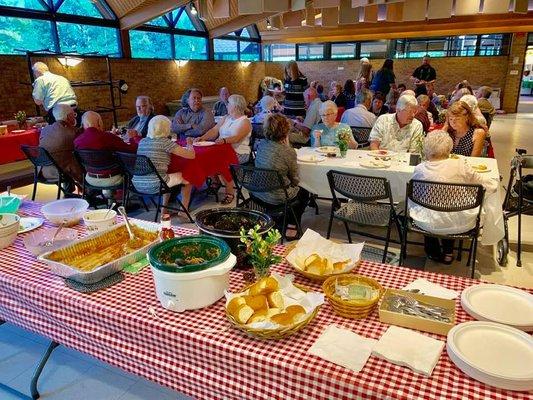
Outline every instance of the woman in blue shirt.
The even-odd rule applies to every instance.
[[[336,146],[338,134],[341,132],[345,132],[349,133],[349,137],[350,139],[348,145],[350,149],[357,149],[357,143],[353,137],[351,129],[349,125],[342,123],[336,122],[338,110],[337,105],[332,101],[329,100],[322,103],[319,110],[322,122],[312,127],[311,144],[313,147],[328,146]]]
[[[396,90],[395,79],[395,75],[393,71],[393,59],[386,59],[381,69],[377,71],[372,81],[371,89],[374,93],[381,92],[385,98],[391,89]]]

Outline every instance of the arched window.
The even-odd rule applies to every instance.
[[[208,35],[202,21],[190,12],[189,6],[184,6],[165,15],[148,22],[142,26],[130,31],[130,41],[132,57],[137,58],[170,59],[193,59],[206,60],[208,57],[207,42]]]

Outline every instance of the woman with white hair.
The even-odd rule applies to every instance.
[[[259,103],[260,112],[253,116],[252,121],[254,123],[263,123],[265,119],[273,113],[273,112],[280,111],[281,107],[275,98],[271,96],[267,95],[263,96]]]
[[[217,124],[203,135],[194,141],[213,141],[217,144],[230,144],[236,152],[240,162],[244,162],[248,160],[250,153],[250,147],[249,143],[252,130],[252,125],[245,113],[247,106],[246,100],[243,96],[233,94],[228,99],[228,114],[221,119]],[[225,196],[221,203],[225,205],[231,203],[235,196],[235,191],[232,182],[225,182],[224,178],[220,175],[220,179],[225,183],[226,191]]]
[[[329,100],[324,102],[320,105],[319,111],[322,121],[322,122],[312,127],[311,144],[313,147],[328,146],[333,146],[337,145],[337,138],[340,132],[348,132],[350,140],[348,144],[349,148],[353,149],[357,149],[357,143],[353,137],[351,129],[347,124],[336,122],[338,107],[333,101]]]
[[[460,100],[466,103],[470,108],[479,124],[480,125],[486,130],[484,131],[488,131],[488,127],[486,119],[481,112],[478,106],[478,100],[476,96],[469,94],[461,97]]]
[[[181,172],[167,173],[172,154],[188,159],[195,159],[195,154],[192,144],[192,139],[188,138],[186,148],[182,147],[170,139],[171,129],[171,122],[166,116],[158,115],[152,118],[148,124],[147,136],[139,141],[137,154],[147,156],[152,162],[160,175],[170,188],[171,187],[181,184],[185,185],[182,191],[182,203],[187,208],[189,207],[192,185],[183,179]],[[138,191],[145,193],[159,193],[160,183],[158,177],[154,174],[150,175],[136,176],[133,177],[133,184]],[[169,200],[170,194],[166,194],[163,198],[163,206],[167,205]]]
[[[488,193],[496,191],[498,183],[496,178],[475,172],[463,157],[459,158],[449,158],[454,142],[446,131],[437,130],[428,134],[424,140],[423,147],[426,161],[416,166],[412,179],[448,183],[482,184]],[[477,210],[468,210],[457,212],[441,212],[427,209],[419,205],[409,203],[410,215],[417,226],[429,232],[437,234],[452,234],[466,232],[475,227],[477,215]],[[441,244],[437,238],[425,237],[425,250],[429,258],[449,265],[453,259],[453,240],[442,240]]]

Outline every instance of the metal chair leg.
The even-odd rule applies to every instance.
[[[331,238],[330,237],[332,226],[334,212],[333,207],[333,203],[332,206],[329,220],[327,234],[327,239]]]
[[[463,244],[463,240],[459,240],[458,250],[458,254],[457,255],[456,260],[460,262],[462,259]]]
[[[35,200],[37,187],[38,181],[38,172],[36,167],[35,166],[34,173],[34,182],[32,196],[32,201],[34,201]]]
[[[348,223],[346,222],[344,222],[345,227],[349,242],[350,243],[352,243],[352,239],[350,230],[349,229]]]
[[[472,255],[475,239],[472,239],[471,244],[469,250],[469,255],[467,261],[467,266],[471,266],[470,265],[472,259]],[[475,258],[474,261],[475,263]]]
[[[48,347],[45,353],[41,359],[32,377],[30,385],[30,390],[32,399],[39,399],[40,395],[37,389],[37,382],[40,376],[45,365],[54,349],[59,346],[59,343],[52,341]]]
[[[471,278],[474,279],[475,273],[476,256],[477,252],[477,242],[478,244],[477,236],[474,240],[473,249],[473,254],[471,268]]]
[[[158,221],[158,217],[161,209],[162,198],[162,195],[161,192],[158,198],[158,201],[156,211],[154,222],[156,222]]]
[[[387,228],[387,231],[385,243],[382,260],[382,263],[385,263],[387,255],[390,240],[391,228],[391,222],[389,219],[389,224]]]
[[[57,193],[57,198],[55,199],[59,200],[61,195],[61,187],[62,183],[61,174],[59,174],[59,176],[57,184],[58,188]]]

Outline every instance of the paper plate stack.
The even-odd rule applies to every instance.
[[[478,320],[495,322],[511,326],[518,329],[529,332],[533,330],[533,296],[525,291],[507,286],[492,284],[481,284],[474,285],[464,290],[461,295],[461,304],[464,310],[473,317]]]
[[[505,325],[483,321],[473,321],[460,324],[451,329],[447,336],[447,352],[453,363],[467,375],[486,384],[507,390],[524,391],[533,390],[533,338],[523,331]]]

